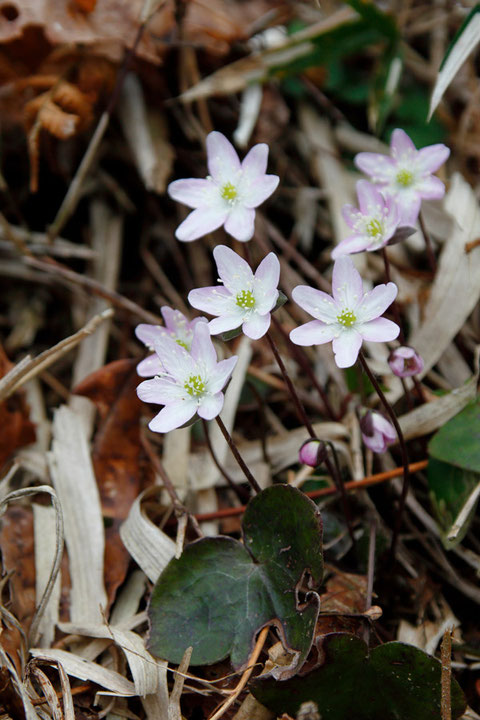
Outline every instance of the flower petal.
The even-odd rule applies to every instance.
[[[271,317],[270,312],[262,315],[258,313],[254,313],[242,324],[242,329],[245,335],[254,340],[258,339],[264,336],[270,327]]]
[[[180,399],[184,393],[182,387],[170,380],[162,378],[155,378],[142,382],[137,388],[137,396],[144,402],[158,404],[166,404]]]
[[[397,338],[399,334],[400,330],[399,326],[395,323],[383,317],[379,317],[366,323],[362,323],[355,326],[355,328],[361,335],[365,341],[374,342],[388,342]]]
[[[335,361],[338,367],[343,368],[350,367],[354,365],[357,359],[362,343],[362,337],[355,329],[351,328],[350,329],[346,329],[337,337],[333,339],[332,345],[335,356]]]
[[[214,248],[213,254],[217,267],[218,274],[224,285],[233,296],[239,292],[253,287],[254,276],[249,264],[237,253],[225,245],[219,245]]]
[[[238,360],[238,356],[233,356],[217,363],[216,367],[211,371],[210,376],[207,382],[207,388],[208,392],[214,394],[222,390],[230,377]]]
[[[260,176],[266,173],[268,158],[269,148],[266,143],[260,143],[251,148],[245,157],[241,165],[242,171],[242,179],[244,178],[249,182],[251,182]]]
[[[278,257],[272,252],[267,255],[261,262],[257,269],[254,279],[254,293],[256,304],[256,309],[261,315],[273,309],[278,297],[278,292],[277,288],[280,276],[280,263]]]
[[[368,248],[371,242],[371,238],[367,237],[366,235],[354,234],[341,241],[334,249],[331,254],[332,258],[335,260],[339,257],[364,251]]]
[[[195,415],[197,408],[197,403],[191,398],[168,404],[161,410],[159,414],[152,419],[148,426],[153,432],[158,432],[165,433],[182,426]]]
[[[156,354],[152,354],[140,362],[136,367],[137,373],[140,377],[152,377],[159,374],[163,371],[163,368],[159,358]]]
[[[292,292],[292,296],[295,302],[308,313],[317,319],[327,323],[337,322],[337,317],[341,309],[336,304],[332,297],[324,292],[308,286],[303,285],[294,287]]]
[[[395,174],[396,168],[396,164],[394,160],[387,155],[377,153],[365,152],[358,153],[354,160],[356,167],[371,177],[372,181],[378,183],[388,183]]]
[[[363,295],[363,285],[361,277],[350,257],[339,257],[335,262],[333,270],[332,281],[333,299],[343,308],[352,310],[361,302]]]
[[[229,209],[219,204],[214,206],[206,207],[201,207],[192,211],[176,230],[175,235],[179,240],[186,242],[190,242],[199,238],[206,234],[215,230],[222,226],[225,222],[228,215]]]
[[[416,154],[417,150],[413,142],[404,130],[400,129],[395,129],[392,133],[390,145],[392,158],[396,159],[412,157]]]
[[[138,339],[149,348],[153,348],[156,340],[161,337],[165,335],[165,328],[159,325],[155,325],[151,324],[142,323],[135,327],[135,334]]]
[[[232,182],[240,169],[240,162],[237,154],[233,146],[223,134],[217,131],[213,131],[208,135],[206,140],[208,167],[209,172],[213,179],[219,183]]]
[[[357,308],[356,313],[358,322],[362,323],[370,321],[381,316],[397,297],[398,289],[394,282],[390,282],[387,284],[378,285],[370,291],[365,294],[361,303]]]
[[[171,198],[191,208],[197,208],[211,204],[218,196],[219,192],[218,187],[211,180],[191,178],[189,179],[182,179],[174,181],[168,185],[167,192]]]
[[[200,323],[195,326],[191,349],[191,355],[197,364],[201,364],[209,371],[217,365],[217,354],[211,338],[209,325],[205,323]]]
[[[240,204],[233,207],[233,208],[229,213],[225,223],[225,231],[231,235],[236,239],[243,242],[250,240],[253,236],[254,232],[255,211]]]
[[[358,223],[362,221],[363,216],[359,209],[350,204],[345,204],[342,208],[341,212],[344,220],[348,226],[352,229],[356,229]]]
[[[416,183],[415,188],[423,199],[441,199],[445,193],[445,185],[440,179],[435,176],[429,176],[422,179]]]
[[[442,143],[433,145],[422,148],[418,152],[415,161],[415,167],[423,173],[429,172],[430,173],[436,172],[441,165],[447,160],[450,154],[450,149]]]
[[[314,320],[301,325],[290,332],[290,338],[295,344],[303,346],[318,345],[332,341],[338,331],[338,326],[330,325],[326,325],[318,320]]]
[[[160,359],[166,373],[176,380],[182,383],[188,375],[192,374],[195,370],[195,361],[187,350],[176,343],[170,336],[165,336],[155,341],[155,350]]]
[[[240,188],[242,203],[246,208],[256,208],[266,200],[276,189],[279,183],[280,179],[277,175],[265,175],[248,184],[242,177]]]
[[[216,335],[233,330],[240,327],[244,318],[244,311],[238,307],[238,313],[234,314],[230,313],[226,315],[223,315],[212,320],[209,323],[210,335]]]
[[[417,193],[415,189],[407,189],[407,190],[397,192],[395,196],[399,213],[399,226],[414,226],[417,220],[420,211],[421,203],[421,198],[419,193]]]
[[[378,215],[382,213],[385,205],[385,201],[382,195],[372,183],[365,180],[357,181],[356,189],[360,210],[363,215]]]
[[[198,288],[190,291],[188,295],[188,301],[193,307],[209,314],[218,316],[223,315],[231,310],[232,306],[236,304],[231,292],[226,287],[220,286],[212,286],[210,287]]]
[[[197,411],[199,416],[205,420],[210,420],[219,415],[223,407],[224,401],[224,396],[222,392],[219,392],[214,395],[207,395],[202,398]]]

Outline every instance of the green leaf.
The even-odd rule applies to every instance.
[[[445,424],[434,436],[431,440],[428,448],[430,456],[438,460],[475,473],[480,473],[480,396],[467,405],[464,409]]]
[[[243,521],[244,545],[228,537],[205,538],[188,545],[179,559],[173,559],[161,575],[153,591],[148,613],[151,626],[149,647],[153,654],[179,664],[187,647],[193,646],[192,665],[215,663],[230,655],[234,667],[239,668],[247,663],[257,631],[272,622],[279,630],[284,644],[294,655],[291,665],[281,669],[279,676],[290,677],[303,663],[310,649],[319,607],[319,597],[314,591],[322,581],[323,569],[321,518],[317,506],[300,491],[287,485],[276,485],[261,492],[248,504]]]
[[[370,0],[348,0],[348,4],[357,11],[357,12],[369,25],[377,30],[384,36],[393,40],[397,39],[399,35],[399,31],[393,16],[384,12],[378,8],[376,4]]]
[[[323,720],[403,720],[441,720],[441,663],[417,648],[400,642],[390,642],[375,648],[370,653],[365,643],[354,635],[333,632],[323,637],[321,645],[321,665],[307,675],[295,677],[279,683],[271,678],[258,678],[250,684],[251,691],[260,702],[279,715],[286,713],[294,717],[303,701],[314,701]],[[451,684],[451,703],[453,720],[462,714],[466,705],[462,690],[453,678]]]
[[[442,534],[441,539],[446,549],[450,549],[460,543],[465,536],[473,519],[480,490],[480,475],[431,458],[429,461],[427,474],[431,500]]]

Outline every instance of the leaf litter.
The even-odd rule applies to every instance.
[[[352,651],[343,672],[342,645],[354,646],[359,682],[367,693],[372,667],[383,652],[395,668],[427,663],[432,682],[405,706],[397,698],[368,700],[357,713],[368,719],[383,715],[386,704],[402,717],[446,717],[445,681],[437,662],[418,652],[438,653],[438,640],[455,624],[452,667],[470,705],[465,718],[479,713],[477,607],[478,601],[478,467],[461,465],[459,443],[474,446],[475,422],[457,435],[455,427],[475,404],[478,392],[479,298],[478,113],[468,92],[478,82],[476,65],[466,57],[474,50],[477,13],[414,2],[396,18],[389,3],[381,10],[369,3],[332,3],[324,8],[256,0],[239,3],[116,3],[111,1],[18,3],[14,1],[0,7],[0,58],[3,152],[0,185],[4,207],[0,216],[1,336],[0,425],[2,591],[0,654],[2,718],[138,717],[272,718],[249,691],[275,682],[268,705],[284,718],[302,715],[294,694],[315,680],[314,699],[322,718],[348,716],[342,706],[351,693]],[[380,457],[363,450],[355,405],[376,402],[364,377],[340,373],[323,345],[302,350],[327,395],[321,399],[284,339],[307,316],[290,302],[277,311],[279,349],[320,438],[333,444],[342,480],[359,483],[350,494],[356,543],[352,546],[332,479],[324,468],[300,469],[296,453],[308,434],[299,421],[268,347],[244,338],[217,347],[240,358],[227,392],[222,418],[251,471],[267,494],[281,482],[318,495],[325,526],[325,558],[333,564],[320,592],[320,613],[303,672],[285,651],[278,610],[264,615],[265,632],[254,626],[239,665],[247,666],[255,645],[258,656],[246,689],[227,663],[197,664],[173,628],[168,641],[176,647],[173,668],[165,653],[151,654],[146,608],[158,578],[224,531],[240,549],[239,492],[249,492],[219,429],[212,424],[209,435],[215,461],[197,424],[160,438],[144,430],[149,411],[137,400],[135,364],[141,357],[133,332],[138,321],[159,323],[159,307],[177,296],[184,302],[194,278],[216,283],[208,252],[198,244],[179,247],[173,237],[182,213],[165,197],[166,186],[181,170],[196,178],[204,175],[203,139],[213,127],[232,137],[236,126],[240,143],[269,142],[272,167],[282,177],[278,193],[258,218],[252,253],[256,264],[273,248],[279,253],[286,295],[299,283],[315,284],[329,292],[330,251],[346,234],[341,207],[352,200],[359,175],[350,161],[357,151],[385,152],[390,130],[401,125],[419,147],[445,141],[453,151],[451,165],[440,173],[448,188],[444,202],[431,201],[421,213],[439,262],[434,274],[426,261],[421,230],[388,251],[408,340],[424,358],[419,402],[413,382],[407,380],[408,394],[386,369],[388,350],[377,343],[367,346],[370,361],[397,413],[414,462],[430,457],[427,475],[414,474],[395,567],[386,563],[384,552],[393,532],[398,487],[385,480],[369,491],[368,476],[400,466],[396,445]],[[379,89],[382,52],[400,42],[405,59],[398,84]],[[354,259],[370,286],[384,281],[383,263],[372,252]],[[298,587],[292,622],[312,591],[312,567]],[[465,706],[455,679],[451,682],[450,713],[458,718]],[[192,609],[189,589],[180,592],[178,608]],[[439,108],[429,126],[425,123],[429,103]],[[257,518],[252,532],[269,531],[269,524]],[[196,513],[204,538],[194,544]],[[431,690],[430,710],[419,708]],[[278,509],[282,533],[289,524]],[[220,607],[215,595],[206,604]]]

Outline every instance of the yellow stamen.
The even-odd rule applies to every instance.
[[[398,172],[396,176],[396,180],[399,185],[403,187],[408,187],[413,184],[414,177],[412,172],[408,170],[403,169]]]
[[[252,292],[248,290],[244,290],[240,293],[236,295],[236,303],[240,308],[247,309],[252,309],[255,305],[255,300],[254,296]]]
[[[232,183],[228,182],[222,187],[221,193],[221,197],[228,202],[233,202],[236,198],[238,193],[235,187]]]
[[[353,311],[346,309],[344,309],[337,317],[338,322],[345,327],[351,327],[355,323],[357,319]]]
[[[205,392],[206,388],[205,384],[202,379],[199,375],[191,375],[188,380],[184,383],[184,387],[187,391],[189,395],[193,397],[197,397],[201,395]]]

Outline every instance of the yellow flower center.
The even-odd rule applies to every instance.
[[[396,180],[399,185],[403,187],[408,187],[413,184],[414,177],[412,172],[408,170],[403,169],[398,172],[396,176]]]
[[[182,347],[188,351],[189,349],[189,348],[186,343],[186,342],[179,339],[176,339],[175,341],[178,345]]]
[[[255,305],[255,300],[254,296],[252,292],[244,289],[241,293],[237,294],[236,299],[236,303],[240,308],[247,309],[252,309]]]
[[[221,197],[228,202],[231,203],[236,199],[237,195],[237,190],[233,184],[228,181],[222,188],[221,193]]]
[[[202,379],[199,375],[191,375],[188,379],[184,384],[184,388],[187,390],[188,394],[193,397],[197,397],[201,395],[205,392],[206,388],[205,384]]]
[[[367,234],[371,237],[377,237],[383,233],[383,227],[381,223],[378,219],[373,219],[368,222],[366,226],[366,230]]]
[[[337,316],[338,322],[345,327],[351,327],[355,323],[357,319],[353,311],[345,309]]]

